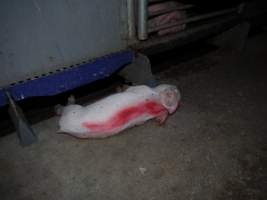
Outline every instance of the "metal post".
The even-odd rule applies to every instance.
[[[148,13],[147,4],[147,0],[139,0],[138,3],[138,39],[141,40],[146,40],[148,36],[147,29],[147,15],[148,17],[147,11]]]
[[[128,33],[129,39],[130,41],[135,40],[136,33],[135,22],[135,9],[134,11],[135,5],[135,1],[133,0],[127,0],[128,16]]]

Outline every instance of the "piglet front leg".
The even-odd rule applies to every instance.
[[[166,111],[162,113],[157,117],[155,118],[157,123],[158,123],[159,126],[162,126],[166,120],[168,116],[168,112]]]

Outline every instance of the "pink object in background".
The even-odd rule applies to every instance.
[[[172,11],[168,13],[156,16],[148,20],[148,26],[149,28],[163,25],[175,22],[179,22],[178,21],[186,18],[186,12],[182,10],[178,10],[176,11]],[[153,4],[148,7],[148,12],[150,13],[154,13],[160,11],[161,11],[175,7],[178,7],[184,5],[176,1],[167,1],[169,2],[159,3]],[[180,25],[173,27],[160,30],[156,33],[159,35],[164,35],[172,33],[175,33],[183,30],[186,28],[186,24],[182,24],[184,25]]]

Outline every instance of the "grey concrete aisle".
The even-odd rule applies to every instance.
[[[57,126],[57,118],[55,117],[32,126],[39,136],[39,143],[23,149],[18,144],[16,134],[12,134],[0,139],[0,199],[40,200],[45,199],[97,199],[101,200],[106,199],[210,199],[266,199],[267,177],[266,150],[267,134],[267,89],[266,70],[267,58],[267,34],[251,38],[248,43],[240,61],[231,62],[224,56],[216,52],[171,67],[166,71],[159,73],[156,77],[162,82],[176,84],[181,90],[183,96],[181,108],[169,118],[163,127],[158,127],[152,120],[144,125],[127,130],[116,136],[105,139],[81,140],[65,135],[56,134]],[[179,75],[179,69],[180,65],[187,66],[193,65],[204,69],[197,72],[185,75]]]

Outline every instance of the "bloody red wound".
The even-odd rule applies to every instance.
[[[82,126],[87,128],[90,129],[90,132],[108,132],[120,127],[126,124],[130,121],[137,118],[145,115],[158,116],[163,113],[166,112],[166,108],[162,105],[159,103],[155,101],[145,101],[147,102],[142,102],[138,104],[133,106],[129,106],[120,110],[109,119],[105,122],[98,123],[84,122],[83,121]]]

